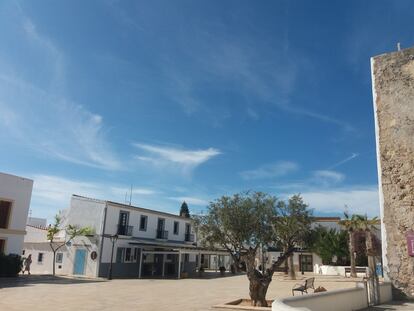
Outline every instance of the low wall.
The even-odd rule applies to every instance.
[[[317,274],[326,275],[345,276],[345,266],[339,266],[323,265],[319,265],[315,264],[314,267],[314,273]],[[365,275],[365,273],[357,273],[357,276],[360,277],[364,277]],[[359,268],[367,268],[365,267],[356,267]],[[350,274],[348,273],[347,275],[349,276]]]
[[[363,283],[358,283],[356,288],[342,289],[300,296],[298,296],[275,300],[272,305],[272,311],[332,311],[333,309],[336,311],[347,311],[358,310],[368,307],[367,292]],[[391,300],[391,286],[388,282],[380,285],[380,302],[383,303]]]

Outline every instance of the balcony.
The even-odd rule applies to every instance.
[[[117,227],[117,234],[119,235],[128,236],[132,236],[133,230],[133,226],[119,225]]]
[[[160,239],[167,240],[168,238],[168,231],[162,230],[157,230],[156,233],[156,239]]]
[[[194,234],[186,233],[185,236],[185,242],[189,242],[193,243],[194,241]]]

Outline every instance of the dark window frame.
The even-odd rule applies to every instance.
[[[43,263],[44,259],[44,253],[40,252],[39,251],[37,258],[37,263]]]
[[[58,252],[57,254],[56,252],[56,263],[63,263],[63,254],[62,252]]]
[[[11,200],[4,199],[0,198],[0,216],[2,216],[4,217],[1,217],[0,228],[4,229],[8,229],[9,228],[11,219],[14,202]],[[5,208],[8,208],[8,212],[5,218],[4,216],[3,215],[3,206],[2,206],[5,202],[6,206],[7,204],[9,205]]]
[[[174,221],[173,226],[173,234],[175,235],[179,235],[179,228],[180,222],[178,221]]]
[[[148,220],[148,216],[146,215],[141,215],[140,218],[139,231],[147,231]],[[143,228],[142,225],[143,219],[145,219],[145,225]]]

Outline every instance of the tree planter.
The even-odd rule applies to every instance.
[[[256,307],[251,305],[253,300],[249,299],[237,299],[237,300],[223,304],[213,306],[213,308],[227,309],[234,310],[244,310],[267,311],[271,310],[271,307],[273,300],[267,300],[268,306],[270,307]]]

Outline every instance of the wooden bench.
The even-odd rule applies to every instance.
[[[363,274],[367,275],[367,267],[356,267],[356,273],[365,273]],[[348,273],[349,273],[351,277],[351,267],[345,267],[345,276],[346,278]]]
[[[309,278],[304,281],[304,283],[299,283],[295,284],[293,288],[292,289],[292,294],[294,297],[294,292],[296,291],[300,291],[302,294],[302,296],[304,292],[307,293],[309,293],[306,291],[310,288],[315,289],[314,286],[314,282],[315,278],[313,277],[314,278]]]

